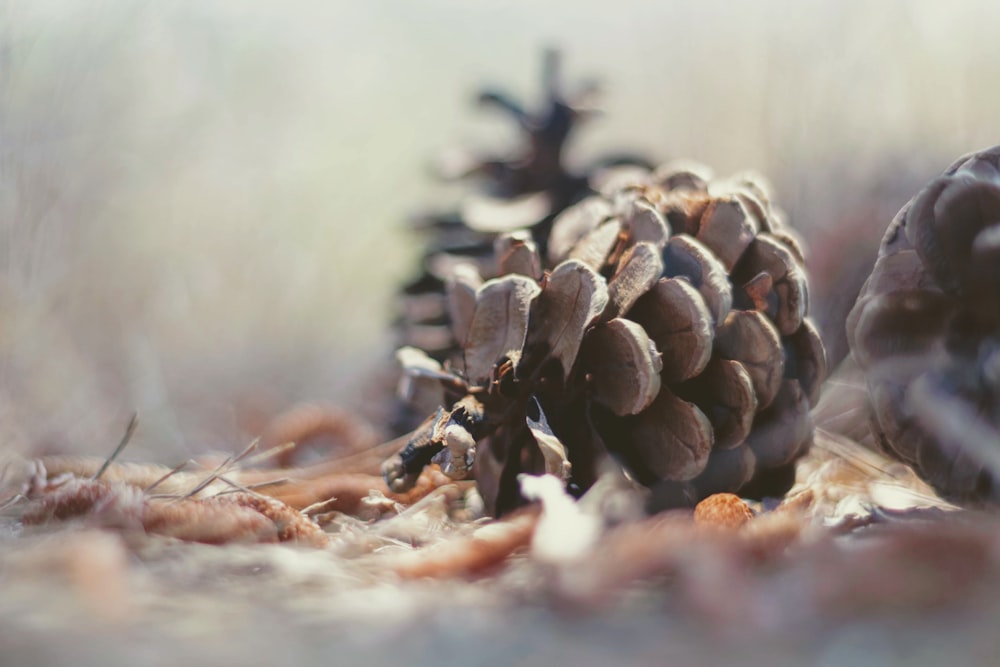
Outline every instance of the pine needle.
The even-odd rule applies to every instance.
[[[275,457],[289,450],[294,449],[298,444],[294,442],[288,442],[273,447],[249,458],[245,462],[246,466],[254,466],[260,463]],[[256,442],[251,444],[256,444]]]
[[[193,462],[189,459],[179,464],[149,485],[143,489],[143,493],[147,494],[169,478],[178,473]]]
[[[6,500],[0,503],[0,511],[5,510],[20,501],[26,499],[26,496],[20,493],[17,493],[12,496]]]
[[[134,412],[129,421],[124,434],[118,445],[108,458],[104,462],[94,475],[92,479],[97,481],[101,477],[129,443],[137,427],[137,412]]]
[[[187,493],[180,497],[184,499],[192,497],[204,489],[216,480],[222,474],[227,470],[234,460],[234,456],[229,456],[221,463],[206,477]]]
[[[214,482],[253,452],[259,444],[259,438],[254,440],[237,455],[228,457],[221,463],[204,479],[185,495],[181,498],[190,498],[194,496]]]
[[[220,475],[217,479],[233,488],[215,493],[212,497],[215,497],[242,492],[266,498],[271,498],[255,491],[258,489],[286,483],[290,481],[286,478],[267,481],[248,485],[244,485],[237,482],[224,476]]]

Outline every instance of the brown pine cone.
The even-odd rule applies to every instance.
[[[479,95],[480,104],[499,109],[513,120],[520,131],[521,141],[508,156],[473,154],[460,151],[443,160],[437,172],[446,180],[466,180],[472,185],[457,210],[441,213],[423,213],[413,219],[415,226],[430,236],[419,275],[401,290],[397,326],[399,344],[418,347],[440,362],[455,355],[461,348],[452,336],[444,292],[456,264],[472,263],[483,278],[499,275],[492,247],[498,235],[515,230],[530,229],[533,240],[543,248],[555,214],[593,192],[588,182],[592,173],[606,165],[622,163],[648,164],[644,159],[632,155],[604,156],[578,174],[568,168],[564,159],[564,148],[580,123],[595,114],[589,103],[595,92],[594,84],[584,86],[569,96],[561,88],[558,53],[546,51],[543,72],[544,104],[534,114],[504,92],[488,90]]]
[[[419,428],[403,451],[383,466],[387,482],[394,490],[406,489],[432,459],[455,478],[474,474],[485,502],[498,515],[519,505],[517,474],[547,472],[563,478],[572,492],[583,492],[607,465],[621,466],[632,478],[653,489],[651,509],[690,505],[713,493],[735,491],[753,495],[781,495],[793,483],[794,461],[808,449],[814,432],[809,413],[826,372],[823,345],[807,317],[808,292],[800,251],[756,178],[747,177],[714,182],[704,168],[649,171],[619,168],[601,173],[595,186],[603,192],[566,210],[554,221],[544,261],[529,233],[501,234],[494,246],[500,277],[482,282],[471,264],[452,274],[447,295],[453,334],[463,345],[461,359],[447,368],[412,348],[401,350],[401,360],[409,377],[438,379],[447,395],[444,405]]]
[[[866,375],[874,430],[885,452],[910,465],[944,496],[963,503],[998,502],[1000,491],[995,482],[1000,471],[1000,146],[963,157],[923,189],[895,216],[882,241],[878,260],[846,323],[852,352]]]

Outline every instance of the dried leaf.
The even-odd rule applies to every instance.
[[[591,325],[604,310],[608,302],[608,291],[604,279],[584,264],[576,260],[569,260],[556,267],[549,277],[544,289],[538,298],[532,318],[532,328],[529,339],[529,346],[544,344],[550,356],[559,362],[563,371],[564,380],[568,375],[575,362],[585,330]]]
[[[611,204],[601,196],[594,196],[583,200],[573,206],[566,209],[555,218],[549,238],[547,255],[550,263],[554,265],[566,260],[575,246],[588,234],[611,216]]]
[[[566,492],[564,480],[549,474],[540,476],[520,475],[519,480],[522,496],[531,501],[539,501],[542,506],[542,513],[532,538],[530,554],[533,560],[551,566],[565,566],[583,559],[593,550],[602,533],[603,521],[599,515],[584,511],[584,506]]]
[[[552,430],[536,396],[531,396],[526,407],[526,423],[540,450],[545,461],[545,472],[565,482],[570,478],[571,466],[566,454],[566,448]]]
[[[659,374],[662,369],[660,355],[640,325],[628,320],[619,318],[594,326],[584,337],[580,360],[587,371],[594,399],[607,407],[617,415],[637,414],[652,403],[660,389],[661,383]]]
[[[475,308],[469,329],[468,340],[464,351],[466,376],[471,383],[479,385],[487,382],[497,361],[504,358],[510,359],[516,365],[524,345],[531,306],[540,291],[537,282],[524,276],[510,275],[488,281],[477,291]]]
[[[682,481],[695,478],[706,466],[712,447],[713,439],[712,427],[708,419],[697,406],[680,398],[664,386],[654,402],[636,417],[631,426],[627,443],[623,443],[629,458],[636,458],[660,480]]]
[[[628,249],[619,262],[618,269],[608,284],[609,301],[602,316],[605,319],[612,319],[628,312],[640,297],[647,293],[660,277],[663,267],[659,249],[651,242],[640,242]]]
[[[732,310],[716,331],[716,349],[723,358],[739,361],[746,369],[752,380],[759,410],[768,406],[774,398],[780,388],[784,370],[784,355],[780,337],[773,324],[762,314],[756,311]]]
[[[552,202],[548,191],[539,191],[512,198],[499,198],[481,194],[469,196],[462,204],[462,217],[468,227],[475,231],[490,233],[501,233],[532,226],[540,222],[552,212]]]
[[[665,382],[677,383],[700,374],[711,357],[713,337],[713,326],[712,317],[700,293],[685,279],[662,278],[626,313],[629,319],[641,324],[662,355],[662,377]]]
[[[671,238],[663,252],[664,275],[670,277],[686,277],[701,295],[716,325],[722,322],[732,307],[732,293],[728,274],[719,260],[715,258],[711,251],[694,238],[684,234],[678,234]]]

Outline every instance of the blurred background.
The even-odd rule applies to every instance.
[[[310,1],[0,0],[0,446],[35,452],[108,453],[134,410],[141,424],[127,457],[171,462],[210,449],[239,449],[258,433],[270,416],[304,400],[359,408],[378,421],[377,378],[390,355],[393,291],[414,272],[421,244],[403,225],[408,215],[453,197],[432,180],[427,164],[443,150],[460,143],[502,149],[515,135],[499,116],[473,109],[474,95],[483,84],[502,86],[529,102],[537,98],[542,47],[560,47],[569,84],[593,77],[603,83],[603,116],[578,135],[570,158],[581,162],[604,151],[638,150],[660,160],[682,156],[709,163],[720,175],[753,167],[770,176],[780,204],[810,244],[815,312],[836,358],[843,357],[842,320],[873,259],[878,240],[895,211],[923,184],[960,154],[996,143],[1000,106],[1000,3],[970,0],[954,10],[939,2],[915,0],[800,2],[794,0],[602,2],[576,0],[467,2]]]

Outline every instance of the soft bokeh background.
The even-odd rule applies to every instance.
[[[133,410],[140,412],[140,430],[128,455],[170,462],[210,448],[235,449],[248,442],[269,415],[299,401],[333,402],[372,410],[372,376],[388,356],[393,289],[411,273],[420,244],[401,227],[407,213],[441,200],[426,166],[435,153],[460,141],[502,147],[511,130],[468,104],[480,84],[494,82],[528,98],[536,92],[541,47],[561,47],[570,83],[592,76],[604,82],[604,117],[579,136],[572,155],[580,161],[605,149],[639,149],[657,158],[687,157],[705,161],[722,173],[753,167],[771,176],[781,204],[809,241],[813,259],[815,310],[836,357],[843,355],[842,320],[889,219],[914,190],[962,153],[996,142],[1000,110],[1000,3],[970,0],[953,9],[941,2],[914,0],[802,2],[792,0],[611,2],[309,1],[0,0],[0,438],[19,450],[107,453]]]

